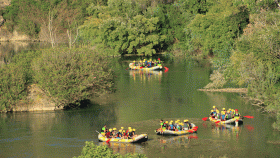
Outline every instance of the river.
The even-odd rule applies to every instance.
[[[210,82],[209,77],[212,71],[207,61],[197,62],[198,61],[175,58],[172,60],[167,57],[161,57],[164,61],[164,65],[170,69],[166,72],[162,71],[145,73],[137,71],[133,71],[127,70],[128,64],[134,58],[129,57],[121,59],[119,58],[112,59],[116,75],[116,92],[100,99],[92,99],[93,105],[85,109],[61,111],[35,112],[17,112],[4,114],[0,114],[0,157],[70,157],[79,156],[86,141],[93,141],[98,145],[108,145],[114,152],[123,154],[130,153],[140,153],[145,154],[149,157],[217,157],[221,156],[232,157],[278,157],[280,154],[280,143],[270,143],[280,140],[279,132],[273,130],[272,124],[275,120],[248,103],[237,93],[204,92],[196,90],[202,88]],[[137,133],[147,133],[149,138],[147,142],[140,144],[113,144],[99,143],[97,137],[97,131],[101,129],[104,124],[111,128],[130,127],[135,128]],[[238,127],[231,126],[227,127],[223,126],[217,126],[208,121],[203,122],[202,118],[208,116],[213,105],[217,106],[219,109],[226,108],[236,108],[244,115],[254,116],[254,119],[244,118],[244,124]],[[169,120],[188,119],[199,127],[197,134],[175,137],[166,137],[155,135],[154,130],[159,127],[159,119]]]

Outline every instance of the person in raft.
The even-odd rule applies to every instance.
[[[108,138],[112,138],[112,129],[108,129],[110,130],[106,133],[106,137]]]
[[[118,131],[116,135],[117,137],[119,139],[123,138],[122,131],[123,130],[119,130],[119,133]]]
[[[164,125],[164,123],[162,119],[160,121],[160,128],[155,131],[160,131],[165,130]]]
[[[184,130],[187,130],[192,129],[192,125],[191,124],[188,120],[184,120]]]
[[[107,126],[105,124],[103,128],[102,126],[101,132],[101,136],[102,134],[104,137],[107,132]]]
[[[168,127],[168,130],[175,131],[175,127],[172,120],[171,120]]]
[[[234,118],[234,119],[238,119],[241,118],[241,115],[238,111],[238,109],[235,109]]]

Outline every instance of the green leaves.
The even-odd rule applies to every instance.
[[[58,49],[54,50],[52,49],[50,50],[45,50],[42,55],[39,59],[33,62],[33,68],[36,73],[35,78],[41,88],[48,91],[58,105],[66,106],[70,104],[76,104],[80,101],[85,99],[89,99],[90,97],[97,96],[111,90],[113,83],[113,77],[112,70],[108,67],[107,60],[99,55],[97,55],[97,52],[92,53],[92,50],[78,49],[69,51],[69,49]]]
[[[123,54],[126,53],[143,53],[147,55],[151,55],[156,53],[154,47],[158,45],[165,40],[166,37],[164,35],[160,35],[156,33],[157,27],[158,19],[157,17],[147,18],[142,15],[137,15],[131,19],[124,21],[121,17],[117,18],[111,18],[104,20],[101,14],[96,18],[89,18],[81,28],[82,36],[81,34],[83,40],[88,41],[92,40],[93,44],[97,44],[101,45],[100,47],[114,50],[115,53]],[[111,17],[110,15],[106,17]]]
[[[142,154],[127,154],[123,156],[118,153],[116,154],[113,153],[112,149],[105,145],[99,146],[95,145],[93,141],[90,142],[86,141],[85,144],[86,144],[83,148],[81,154],[78,158],[89,158],[87,157],[102,158],[104,157],[109,158],[146,158],[146,156]]]

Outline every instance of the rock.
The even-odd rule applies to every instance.
[[[5,7],[11,4],[11,0],[0,0],[0,9]]]
[[[27,100],[24,101],[20,101],[17,105],[12,108],[12,111],[40,111],[57,110],[61,110],[64,108],[62,107],[57,107],[55,103],[52,98],[47,95],[46,92],[45,92],[35,84],[34,84],[27,86],[27,94],[28,92]]]
[[[4,23],[4,19],[1,15],[0,17],[0,25],[1,27]]]

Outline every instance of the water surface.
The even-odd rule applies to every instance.
[[[149,157],[200,157],[198,156],[213,157],[223,156],[232,157],[277,157],[280,155],[279,144],[267,143],[271,141],[279,140],[279,132],[273,131],[272,124],[275,120],[260,112],[257,108],[249,104],[237,93],[202,92],[196,90],[205,86],[209,82],[209,77],[211,70],[207,62],[199,62],[190,60],[176,59],[172,60],[162,57],[165,62],[165,66],[169,68],[169,72],[142,72],[125,70],[128,66],[128,61],[134,59],[112,59],[117,78],[116,85],[116,92],[107,96],[107,99],[96,99],[92,107],[85,109],[65,111],[35,112],[9,113],[0,115],[0,157],[71,157],[80,155],[82,148],[86,141],[93,141],[98,145],[108,145],[115,152],[123,154],[135,152],[145,154]],[[100,131],[104,124],[112,128],[129,127],[136,128],[136,133],[148,133],[150,139],[146,142],[141,144],[107,144],[98,142],[96,130]],[[201,118],[208,116],[213,105],[222,108],[237,108],[244,115],[254,116],[254,119],[244,119],[244,123],[241,127],[227,126],[217,126],[209,122],[203,122]],[[155,135],[154,130],[159,127],[159,119],[169,120],[188,119],[199,127],[197,134],[175,137],[166,137]]]

